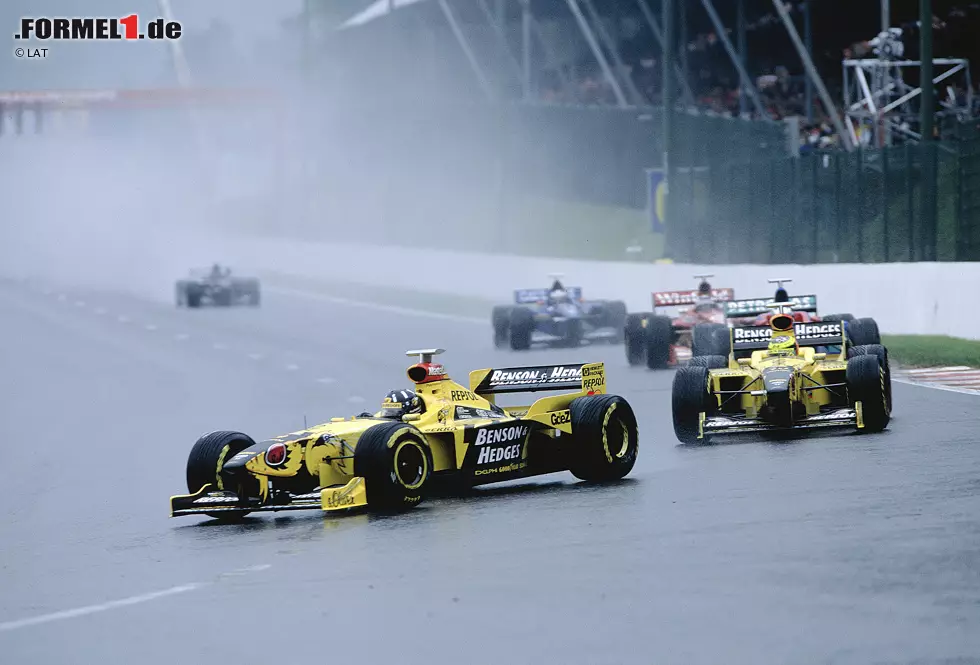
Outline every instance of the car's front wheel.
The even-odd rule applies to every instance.
[[[372,426],[362,434],[355,449],[354,464],[355,475],[365,478],[368,507],[374,511],[389,512],[404,510],[418,505],[424,498],[432,468],[432,458],[430,449],[423,435],[414,426],[399,422],[386,422]]]
[[[194,494],[208,484],[212,485],[215,490],[227,490],[237,492],[242,499],[243,487],[231,486],[234,481],[223,469],[224,464],[240,452],[255,444],[254,440],[246,434],[234,431],[214,431],[201,436],[195,443],[189,454],[186,471],[186,480],[189,493]],[[245,516],[249,511],[225,512],[205,513],[214,518],[225,519]]]

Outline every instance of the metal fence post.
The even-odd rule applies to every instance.
[[[882,180],[882,199],[883,203],[882,218],[882,228],[883,258],[884,262],[890,262],[890,255],[889,212],[888,179],[889,174],[888,159],[889,148],[884,146],[881,150]]]
[[[833,236],[834,262],[840,262],[840,255],[841,247],[840,243],[843,212],[842,207],[842,176],[841,172],[842,158],[843,153],[838,153],[833,156],[835,167],[834,180],[835,202],[835,216]]]
[[[907,199],[908,219],[907,236],[908,258],[909,262],[914,262],[916,253],[915,250],[915,227],[913,183],[912,175],[913,165],[912,146],[908,141],[905,145],[905,155],[906,159],[905,170],[905,184],[908,200]]]
[[[819,219],[822,215],[819,215],[818,159],[816,154],[811,153],[799,161],[802,163],[804,158],[810,164],[811,172],[811,189],[810,193],[811,205],[811,222],[813,234],[812,239],[812,263],[819,263]]]

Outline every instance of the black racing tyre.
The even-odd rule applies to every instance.
[[[617,336],[611,339],[611,343],[622,343],[624,340],[624,329],[628,315],[627,305],[622,301],[610,301],[604,304],[603,319],[603,325],[611,327],[617,332]]]
[[[492,323],[494,344],[496,348],[505,348],[509,339],[510,315],[512,307],[508,306],[494,306],[492,312]]]
[[[728,364],[728,360],[726,356],[720,355],[707,355],[703,356],[693,356],[687,365],[690,367],[703,367],[709,369],[720,369],[727,368]]]
[[[820,317],[822,322],[831,322],[852,321],[856,318],[852,314],[848,313],[844,313],[842,314],[832,314]]]
[[[186,305],[190,308],[196,308],[200,307],[202,297],[202,293],[199,286],[190,283],[186,288]]]
[[[725,347],[720,347],[718,334],[719,330],[727,332],[728,328],[724,324],[708,323],[696,324],[692,331],[692,356],[728,355]]]
[[[672,323],[668,317],[655,315],[648,318],[646,330],[646,357],[647,367],[651,369],[662,369],[667,367],[670,361],[671,349],[674,339],[674,333]]]
[[[879,432],[885,429],[890,419],[890,410],[887,397],[885,371],[876,355],[859,355],[848,360],[846,374],[850,402],[853,407],[861,401],[864,425],[863,432]]]
[[[885,347],[879,344],[868,345],[849,347],[847,350],[847,359],[850,360],[855,357],[866,355],[873,355],[877,357],[879,362],[884,369],[885,377],[885,390],[889,413],[892,408],[892,394],[890,368],[887,350]]]
[[[530,348],[532,334],[534,327],[534,316],[532,311],[523,307],[516,307],[511,311],[509,329],[510,348],[513,350],[526,350]]]
[[[362,434],[355,448],[354,463],[355,475],[365,478],[368,505],[371,510],[382,512],[394,512],[414,507],[423,500],[427,483],[432,471],[432,456],[426,439],[416,428],[408,424],[396,421],[380,423],[369,428]]]
[[[698,438],[700,413],[712,411],[708,391],[708,368],[696,366],[679,367],[674,377],[672,387],[672,412],[675,435],[680,442],[686,444],[695,444],[701,442]]]
[[[634,366],[640,365],[645,361],[646,355],[646,329],[643,322],[653,315],[646,313],[632,313],[627,316],[624,327],[624,340],[625,352],[629,365]]]
[[[858,318],[846,323],[846,333],[848,342],[851,346],[880,345],[881,341],[879,329],[875,320],[871,318]]]
[[[187,306],[187,283],[182,281],[178,281],[175,286],[175,303],[177,307]]]
[[[248,299],[247,301],[249,306],[256,307],[260,306],[261,298],[261,291],[260,284],[257,282],[251,282],[248,291]]]
[[[595,482],[607,482],[623,478],[633,469],[638,453],[638,435],[635,415],[629,403],[618,395],[602,394],[576,398],[570,404],[573,444],[569,452],[569,470],[577,479]]]
[[[186,470],[186,480],[189,493],[197,493],[205,484],[212,484],[216,490],[227,490],[241,492],[241,488],[229,486],[230,478],[222,472],[223,464],[238,453],[255,444],[254,440],[244,433],[233,431],[215,431],[203,435],[197,440],[189,453]],[[213,518],[224,519],[231,517],[242,517],[249,511],[244,511],[231,514],[225,512],[205,513]]]

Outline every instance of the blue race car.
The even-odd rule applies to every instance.
[[[505,348],[509,345],[512,350],[527,350],[534,344],[549,346],[578,347],[584,342],[604,341],[610,343],[622,343],[627,310],[625,303],[621,301],[599,300],[587,301],[583,299],[581,287],[565,287],[557,279],[550,289],[519,289],[514,292],[514,304],[493,307],[492,318],[494,341],[496,348]]]

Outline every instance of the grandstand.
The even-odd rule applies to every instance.
[[[476,228],[481,246],[499,251],[623,258],[626,247],[644,246],[629,256],[642,260],[662,257],[664,238],[653,218],[653,177],[671,154],[667,206],[667,252],[673,258],[703,261],[793,259],[800,246],[742,247],[733,239],[762,236],[790,220],[818,240],[804,260],[837,262],[856,250],[862,260],[970,257],[980,252],[973,200],[977,168],[972,132],[975,103],[969,63],[976,60],[980,5],[934,0],[934,56],[965,64],[936,86],[936,147],[919,145],[918,94],[897,105],[891,126],[878,116],[846,64],[881,60],[883,23],[897,29],[902,59],[915,62],[919,55],[918,1],[850,3],[828,0],[777,4],[769,0],[670,0],[675,8],[671,76],[665,78],[664,21],[662,0],[348,0],[336,2],[305,1],[303,12],[285,24],[281,41],[252,59],[228,47],[227,25],[184,40],[196,91],[235,84],[237,96],[216,106],[213,94],[183,92],[196,109],[208,98],[206,133],[217,142],[235,107],[235,125],[253,127],[263,139],[237,149],[253,164],[268,162],[271,183],[243,208],[262,219],[277,217],[278,230],[334,237],[369,232],[393,242],[417,242],[416,229],[438,219],[445,243],[471,246]],[[4,134],[49,130],[59,123],[36,120],[58,105],[11,94],[1,98]],[[919,70],[903,69],[902,88],[884,92],[897,79],[868,77],[871,100],[892,100],[918,88]],[[122,115],[105,110],[120,105],[82,101],[70,107],[104,119],[92,126],[116,128]],[[117,98],[168,110],[175,98],[120,91]],[[278,201],[301,198],[307,203],[285,216],[277,213]],[[669,81],[673,110],[664,112],[664,81]],[[355,230],[342,221],[355,215],[366,221]],[[860,227],[859,244],[847,232]]]

